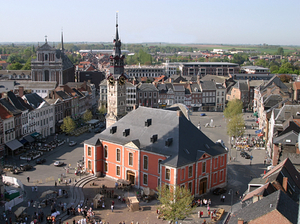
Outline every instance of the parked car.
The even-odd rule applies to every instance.
[[[34,167],[32,165],[28,164],[21,164],[20,167],[21,170],[24,171],[30,170]]]
[[[246,153],[245,151],[241,151],[240,153],[241,157],[245,157]]]
[[[246,152],[244,158],[246,159],[250,159],[252,157],[247,153]]]
[[[218,195],[225,193],[226,193],[226,188],[216,188],[213,192],[213,194]]]
[[[199,114],[202,116],[206,116],[206,114],[204,113]]]
[[[64,162],[59,161],[55,161],[54,164],[54,166],[58,166],[57,167],[65,165],[64,164]]]
[[[102,132],[102,128],[98,127],[100,128],[96,128],[94,132],[95,133],[101,133]]]
[[[39,158],[36,160],[36,164],[42,164],[46,162],[46,159],[42,158],[44,159],[41,158]]]
[[[70,141],[69,144],[69,146],[74,146],[78,143],[74,141]]]

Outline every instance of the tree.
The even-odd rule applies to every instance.
[[[284,51],[282,47],[279,47],[277,50],[276,55],[284,55]]]
[[[68,134],[74,131],[76,127],[75,121],[69,116],[65,117],[63,120],[63,124],[61,126],[61,130],[66,133]]]
[[[87,122],[91,120],[93,116],[91,111],[89,110],[85,110],[87,111],[83,114],[83,118],[84,122]]]
[[[23,66],[21,63],[17,62],[15,63],[14,63],[10,65],[7,66],[7,70],[21,70]]]
[[[292,80],[292,76],[291,75],[281,74],[283,75],[279,75],[280,80],[284,83],[288,83]]]
[[[230,136],[238,137],[243,135],[245,131],[245,122],[242,114],[238,114],[233,116],[229,119],[229,121],[227,125],[227,134]]]
[[[226,107],[224,111],[224,114],[225,118],[229,119],[236,115],[241,114],[242,112],[243,106],[243,102],[241,100],[237,99],[233,100],[232,100],[228,102]]]
[[[163,185],[164,186],[158,188],[158,199],[160,202],[159,209],[165,220],[172,221],[173,224],[177,220],[183,219],[188,216],[192,212],[193,208],[192,206],[193,196],[189,190],[187,188],[178,186],[174,187],[173,186]]]

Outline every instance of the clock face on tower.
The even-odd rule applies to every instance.
[[[120,85],[124,85],[126,80],[125,79],[122,75],[119,79],[119,83]]]
[[[112,75],[108,80],[110,85],[114,85],[115,80],[114,79]]]

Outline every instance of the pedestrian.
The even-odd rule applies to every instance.
[[[112,213],[114,209],[114,205],[112,203],[111,208]]]
[[[69,182],[71,185],[71,179],[70,177]]]
[[[30,207],[30,200],[28,200],[28,207]]]
[[[225,195],[222,196],[222,201],[225,202]]]
[[[266,160],[264,160],[264,167],[266,164]]]
[[[29,182],[30,181],[30,177],[28,175],[27,177],[27,181]]]
[[[37,192],[38,191],[38,187],[36,185],[35,187],[35,191]]]
[[[57,186],[57,182],[55,180],[55,188]]]
[[[204,217],[203,216],[203,211],[200,211],[200,218]]]
[[[34,190],[34,186],[32,186],[32,192],[34,192],[35,188]]]

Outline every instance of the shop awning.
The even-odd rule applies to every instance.
[[[36,132],[32,133],[31,136],[35,138],[39,136],[40,134]]]
[[[35,140],[32,136],[28,135],[24,137],[25,140],[30,143],[35,141]]]
[[[6,143],[6,147],[7,146],[13,151],[23,146],[23,144],[19,142],[19,141],[15,139],[16,140],[13,140],[9,142]]]
[[[257,117],[258,119],[258,112],[254,112],[253,116]]]
[[[263,136],[263,134],[261,133],[259,133],[258,136],[259,137]]]

